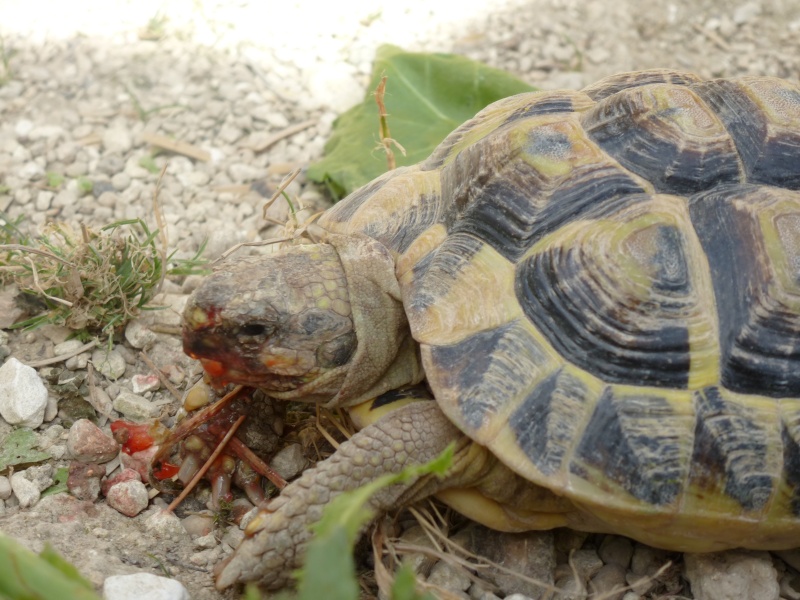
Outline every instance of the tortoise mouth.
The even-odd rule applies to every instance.
[[[219,389],[230,383],[256,387],[265,391],[284,392],[293,390],[308,382],[309,376],[284,375],[273,372],[272,368],[279,366],[280,358],[270,357],[269,364],[264,364],[255,356],[249,357],[225,343],[225,336],[210,335],[207,331],[200,335],[189,328],[183,328],[183,352],[193,359],[199,360],[212,386]]]
[[[202,365],[205,372],[211,380],[211,384],[215,387],[222,387],[230,383],[254,387],[270,392],[285,392],[294,390],[307,382],[306,378],[280,375],[269,373],[254,373],[249,370],[242,370],[230,364],[214,359],[194,357],[191,358],[198,358]]]

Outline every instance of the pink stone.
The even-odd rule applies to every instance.
[[[116,457],[119,451],[119,446],[116,441],[87,419],[80,419],[73,424],[69,431],[67,442],[67,448],[70,454],[75,460],[88,463],[105,463]]]
[[[131,384],[133,393],[138,394],[142,394],[149,391],[156,391],[160,386],[160,381],[158,376],[150,374],[146,375],[138,374],[131,377]]]
[[[67,486],[70,493],[79,500],[86,500],[93,501],[98,498],[100,491],[100,479],[105,473],[104,467],[93,463],[85,463],[74,461],[69,464],[69,472],[67,482]]]
[[[146,509],[149,503],[149,499],[146,487],[141,481],[131,480],[118,483],[110,488],[106,497],[106,502],[113,508],[126,516],[133,517]]]
[[[120,453],[121,462],[123,467],[135,470],[139,473],[143,481],[149,481],[149,476],[148,471],[150,462],[158,451],[159,446],[153,446],[145,450],[128,455],[124,453]]]
[[[111,487],[119,483],[126,481],[143,481],[138,471],[129,468],[125,468],[113,476],[106,479],[101,482],[101,491],[104,496],[107,496]]]

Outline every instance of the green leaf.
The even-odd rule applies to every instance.
[[[38,444],[37,436],[31,429],[25,428],[21,428],[14,431],[5,438],[0,445],[0,473],[12,465],[36,463],[50,459],[51,457],[48,453],[35,449]]]
[[[413,568],[408,564],[404,564],[396,571],[394,581],[391,590],[391,600],[435,600],[434,596],[428,592],[421,594],[417,591],[416,584],[416,577]]]
[[[68,492],[67,482],[69,471],[65,466],[57,469],[54,475],[54,483],[41,493],[41,497],[44,497],[60,493],[64,493]]]
[[[344,527],[337,527],[325,535],[318,538],[309,546],[302,575],[299,579],[299,599],[304,600],[317,600],[323,598],[327,600],[356,600],[359,596],[359,588],[355,574],[355,564],[352,552],[352,544]]]
[[[91,585],[79,575],[75,567],[68,563],[48,547],[38,556],[10,538],[0,534],[0,598],[14,600],[99,600]]]
[[[373,93],[383,75],[388,76],[385,102],[391,136],[408,151],[405,157],[395,148],[395,155],[398,166],[415,164],[425,159],[450,132],[490,103],[508,96],[532,90],[532,87],[504,72],[457,55],[410,53],[386,44],[378,49],[367,96],[363,102],[340,116],[334,124],[334,130],[325,147],[325,158],[309,167],[307,174],[314,181],[327,183],[338,193],[345,195],[385,172],[387,168],[386,156],[381,149],[376,149],[380,141],[378,109]]]
[[[400,473],[384,475],[365,485],[337,496],[324,508],[321,520],[312,527],[316,535],[309,545],[303,569],[297,574],[298,584],[298,596],[300,600],[315,600],[322,598],[329,600],[353,600],[357,598],[359,589],[353,556],[353,548],[358,534],[362,527],[374,517],[374,513],[366,507],[371,497],[382,488],[428,475],[443,476],[452,463],[454,448],[452,443],[434,460],[424,465],[413,465],[404,469]]]

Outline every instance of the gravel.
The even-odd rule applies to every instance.
[[[207,239],[206,256],[213,259],[233,245],[270,236],[261,214],[264,199],[288,172],[319,158],[335,117],[363,97],[376,46],[390,42],[411,50],[457,52],[510,71],[539,88],[580,87],[618,71],[656,67],[688,68],[705,77],[760,73],[797,79],[800,68],[800,5],[784,0],[736,2],[685,0],[649,3],[632,0],[466,0],[321,3],[308,11],[308,2],[138,1],[56,3],[45,0],[4,0],[0,5],[0,209],[12,219],[24,216],[26,230],[36,235],[53,221],[99,227],[118,219],[141,218],[156,228],[152,201],[161,170],[166,167],[158,197],[172,249],[187,258]],[[194,600],[218,599],[207,570],[228,553],[242,535],[235,527],[216,545],[199,520],[190,527],[202,541],[193,540],[160,498],[149,499],[143,484],[133,479],[117,483],[125,511],[139,516],[127,518],[102,501],[86,503],[64,493],[39,499],[44,475],[27,471],[0,478],[0,528],[37,552],[48,540],[99,589],[113,576],[156,573],[163,560]],[[86,351],[38,372],[58,401],[57,414],[39,389],[36,405],[9,419],[36,427],[40,447],[53,455],[51,466],[66,466],[70,426],[83,417],[66,392],[90,400],[89,410],[113,418],[145,419],[175,413],[171,394],[153,381],[140,349],[178,386],[191,378],[197,367],[181,353],[178,337],[163,332],[178,325],[183,300],[196,281],[188,279],[182,288],[167,284],[163,310],[144,314],[126,328],[125,341],[111,351]],[[730,589],[797,597],[799,560],[795,553],[734,555],[712,560],[684,559],[619,538],[556,532],[554,543],[543,543],[538,555],[525,544],[506,559],[537,568],[536,576],[572,591],[568,597],[585,598],[584,590],[611,591],[626,582],[632,589],[614,594],[623,599],[714,594],[716,580],[729,576]],[[10,355],[26,363],[78,350],[64,329],[50,327],[31,332],[0,331],[0,361]],[[409,559],[423,575],[451,588],[453,595],[474,598],[523,598],[500,577],[468,584],[460,572],[420,554]],[[320,206],[320,193],[301,178],[288,189],[308,206]],[[165,137],[191,146],[191,156],[154,151],[153,143]],[[16,317],[10,290],[0,290],[0,325],[7,327]],[[257,152],[262,141],[294,125],[309,122],[307,128]],[[91,397],[86,390],[87,370],[91,363],[97,386]],[[97,488],[94,470],[82,489],[92,498]],[[0,418],[0,438],[13,430]],[[117,459],[99,466],[112,474]]]

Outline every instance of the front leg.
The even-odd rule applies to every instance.
[[[426,463],[438,456],[451,442],[458,441],[452,471],[460,470],[458,458],[472,444],[444,415],[434,401],[419,401],[399,408],[358,432],[332,455],[285,488],[256,518],[248,528],[250,533],[217,575],[216,586],[220,590],[239,582],[256,582],[266,589],[278,589],[291,583],[293,571],[302,565],[305,549],[312,535],[309,527],[320,519],[324,507],[335,497],[343,492],[355,489],[385,474],[398,472],[409,465]],[[415,481],[383,488],[373,496],[369,505],[377,516],[402,505],[419,500],[440,490],[445,484],[428,475]]]

